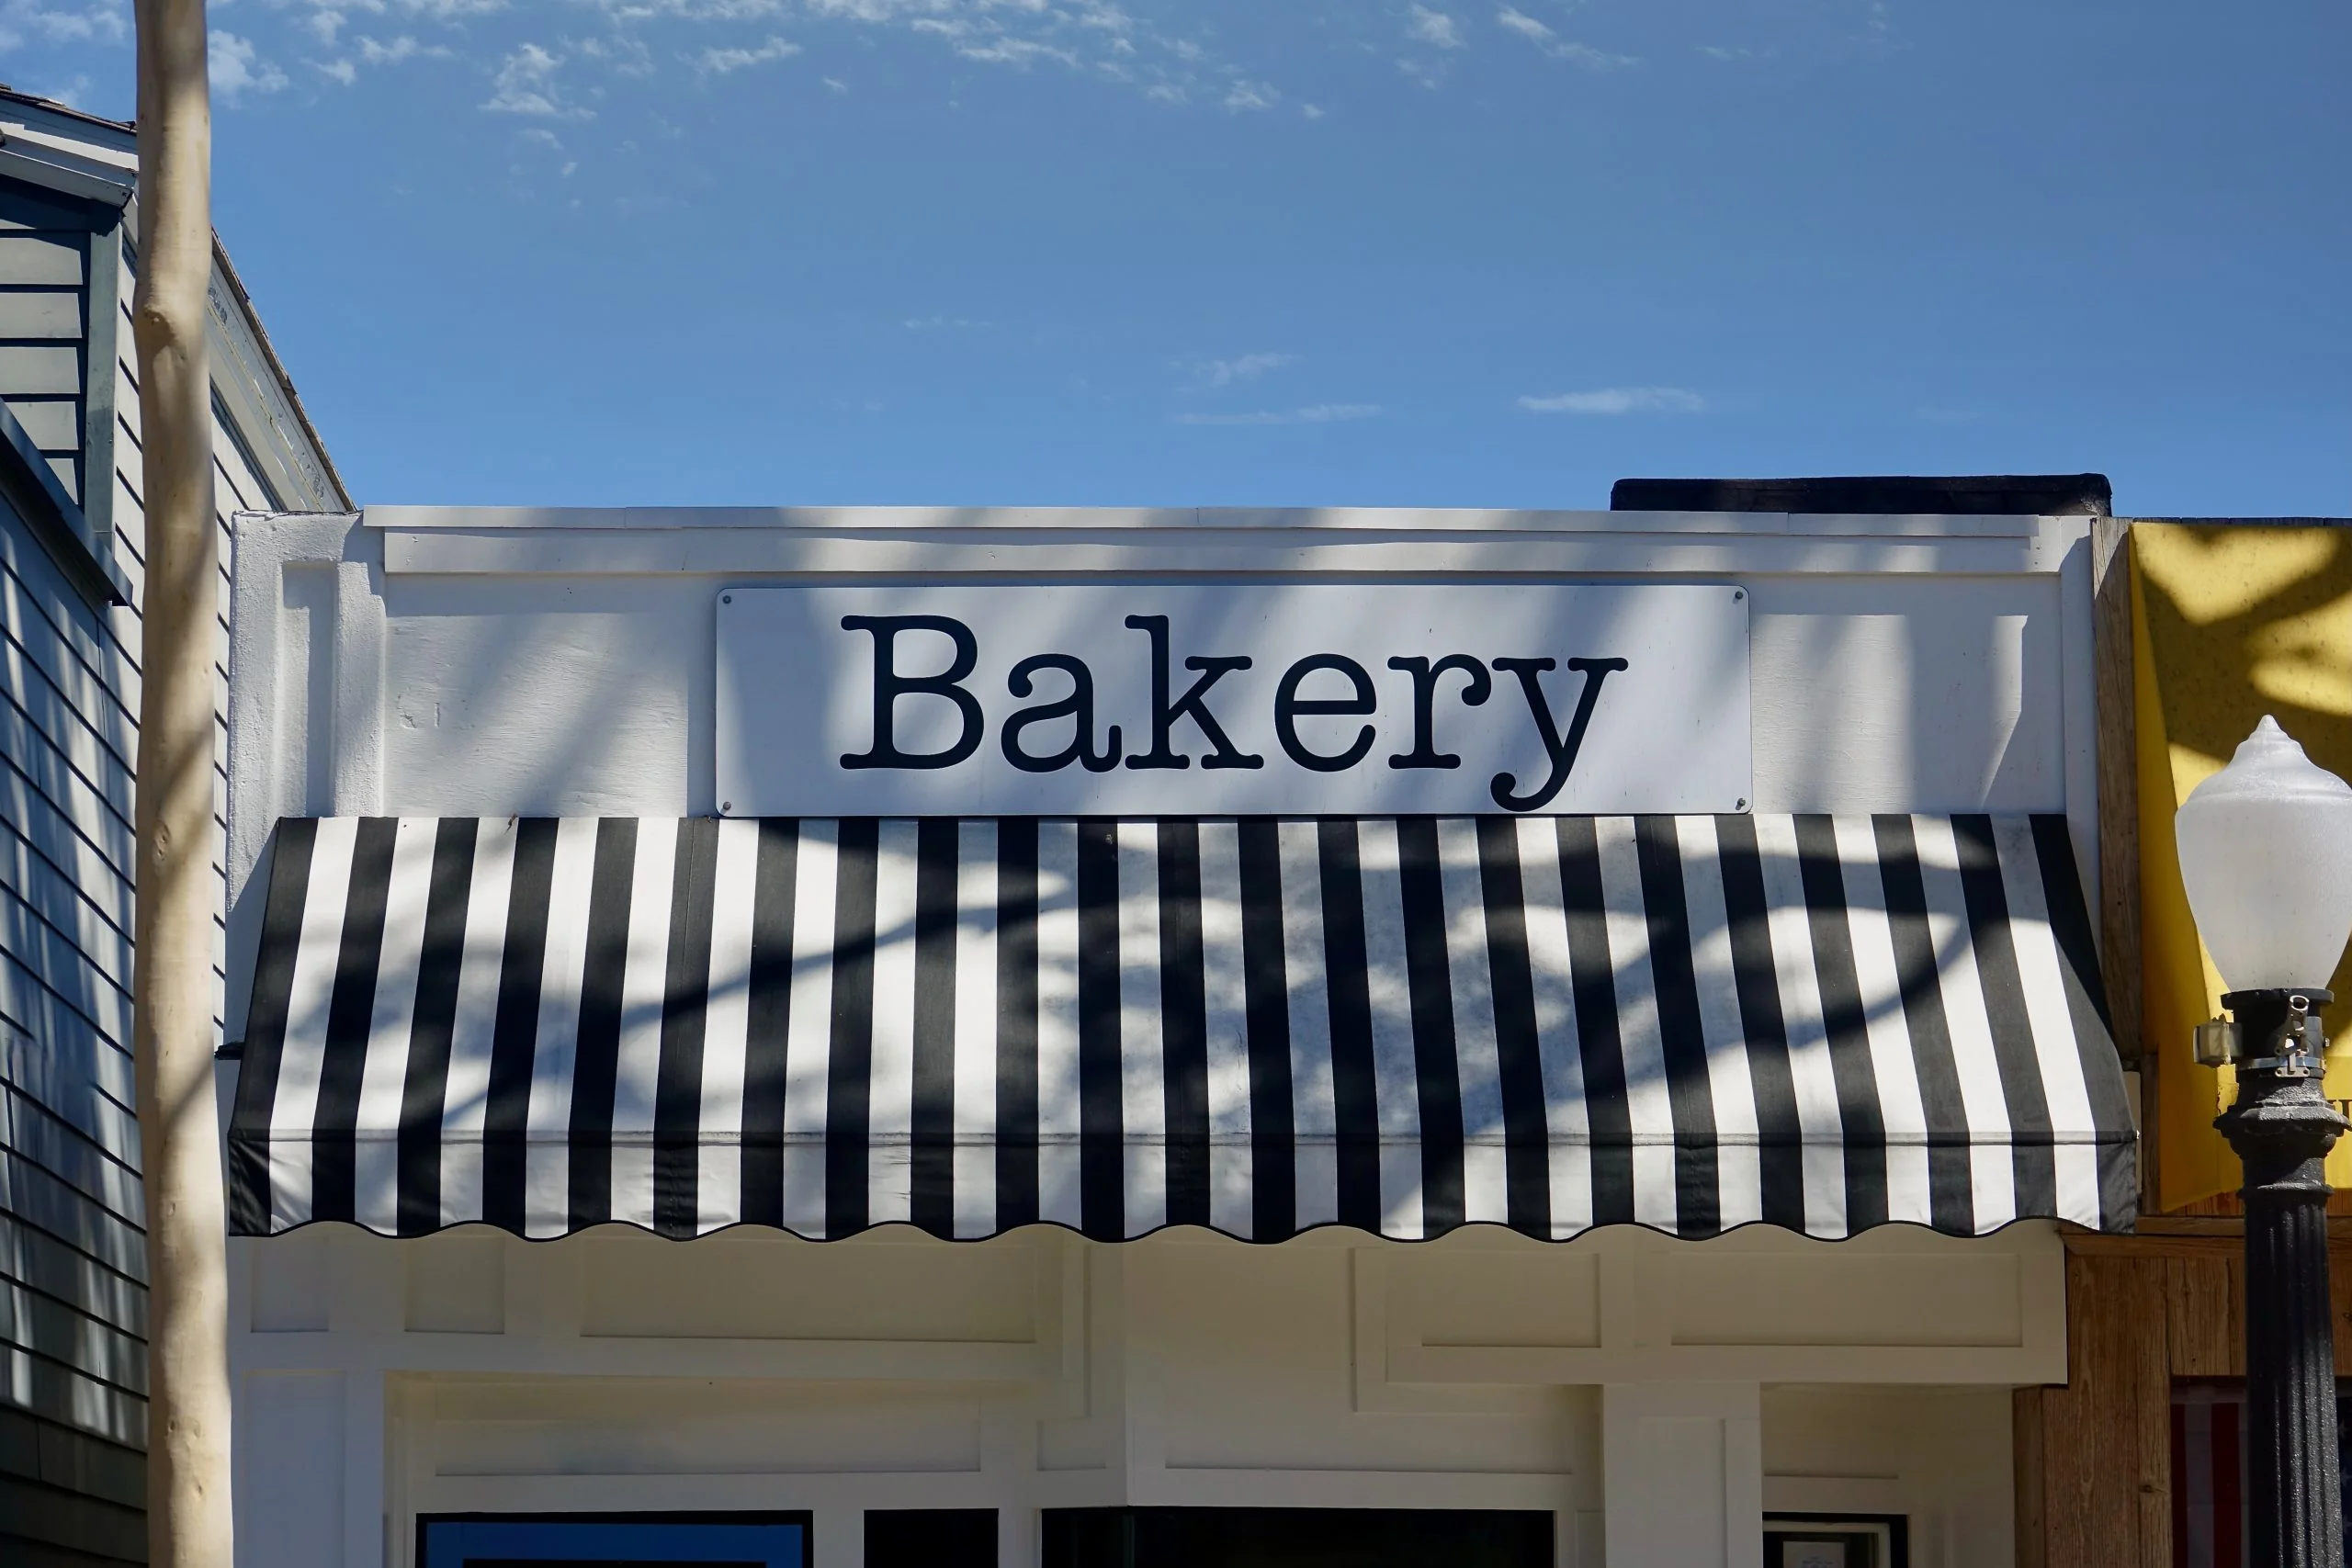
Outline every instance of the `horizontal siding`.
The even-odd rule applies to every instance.
[[[40,1049],[59,1055],[93,1075],[95,1083],[118,1078],[126,1090],[130,1085],[130,1052],[46,984],[39,973],[27,966],[18,954],[0,949],[0,1019],[40,1043]],[[108,1096],[130,1104],[132,1096],[116,1093],[107,1082]]]
[[[122,776],[126,770],[115,767],[115,788],[105,791],[74,767],[72,761],[44,736],[10,695],[0,697],[0,761],[23,777],[85,838],[118,873],[128,879],[134,856],[133,824]]]
[[[132,1562],[144,1551],[138,1450],[145,1442],[145,1266],[130,1037],[137,661],[134,612],[93,609],[16,516],[0,516],[0,1450],[30,1442],[32,1458],[0,1452],[0,1556],[8,1562]],[[84,244],[54,244],[40,231],[0,229],[0,396],[78,498],[83,442]]]
[[[12,1568],[105,1568],[147,1561],[143,1511],[145,1475],[144,1459],[136,1450],[15,1411],[0,1409],[0,1557]]]
[[[146,1401],[58,1362],[11,1346],[0,1345],[0,1405],[12,1405],[41,1418],[115,1442],[143,1450],[146,1440]]]
[[[147,1295],[143,1283],[110,1269],[62,1239],[6,1215],[0,1215],[0,1279],[76,1306],[89,1317],[134,1339],[143,1339],[147,1330]]]
[[[13,821],[0,820],[0,887],[24,902],[47,927],[72,942],[98,971],[126,988],[131,979],[131,910],[129,884],[108,874],[96,882],[82,880],[50,857]]]
[[[92,611],[17,519],[0,514],[0,1562],[10,1568],[142,1562],[146,1286],[130,1036],[134,842],[132,792],[143,648],[135,609]],[[70,231],[70,220],[0,181],[0,396],[75,497],[96,490],[135,602],[146,574],[141,428],[125,266],[121,299],[91,300],[86,237]],[[225,742],[231,513],[277,505],[264,471],[279,459],[282,431],[231,431],[216,407],[213,474],[220,558],[214,657],[218,738]],[[85,474],[86,386],[92,374],[113,381],[112,473]],[[115,311],[116,353],[85,366],[91,309]],[[225,857],[225,743],[215,759],[213,845],[216,872]],[[223,989],[224,919],[216,913],[215,1007]]]
[[[82,385],[79,345],[41,344],[0,344],[0,385],[12,392],[34,394],[79,394]]]
[[[78,892],[127,931],[130,921],[131,885],[127,874],[54,803],[43,795],[29,777],[10,766],[0,764],[0,816],[9,832],[28,844],[48,864],[73,881]]]
[[[0,945],[30,983],[36,984],[119,1050],[130,1047],[130,990],[99,970],[21,899],[0,891]]]
[[[44,728],[56,737],[74,736],[68,744],[85,772],[96,775],[102,761],[119,769],[130,767],[135,751],[135,716],[116,686],[128,670],[118,655],[109,657],[111,647],[100,655],[112,668],[93,667],[52,620],[28,605],[0,628],[0,654],[12,667],[6,672],[6,685],[41,718]],[[0,570],[13,583],[15,571],[1,564]]]
[[[0,284],[20,288],[58,288],[79,290],[86,277],[86,234],[60,230],[11,230],[0,231]]]
[[[128,660],[114,617],[136,618],[119,609],[107,617],[97,616],[62,575],[44,549],[17,525],[0,531],[0,621],[60,689],[65,692],[91,724],[127,754],[135,728],[135,702],[120,688],[123,676],[135,671],[135,664]]]
[[[84,416],[88,373],[85,358],[89,233],[86,229],[17,227],[0,228],[0,393],[70,497],[80,502],[84,493]],[[38,222],[36,210],[16,204],[16,216]]]
[[[38,1360],[58,1366],[120,1394],[143,1400],[146,1393],[142,1342],[113,1328],[68,1303],[12,1282],[0,1282],[0,1342]]]
[[[119,1158],[88,1135],[46,1108],[22,1087],[0,1084],[0,1126],[13,1152],[42,1168],[124,1223],[143,1229],[143,1194],[136,1169],[125,1159]]]
[[[48,452],[78,447],[81,430],[81,412],[74,400],[62,398],[42,399],[23,397],[8,399],[8,405],[19,423],[37,446]],[[0,303],[16,297],[0,294]]]
[[[145,1266],[141,1230],[112,1214],[68,1183],[15,1151],[0,1151],[0,1205],[21,1222],[42,1231],[123,1277],[145,1283]]]
[[[84,335],[83,299],[78,286],[54,289],[30,289],[19,287],[0,286],[0,340],[64,340],[78,343]],[[0,276],[6,276],[12,245],[24,240],[22,235],[0,236]]]
[[[218,420],[216,408],[214,445],[215,513],[218,529],[219,609],[215,662],[216,717],[213,853],[216,874],[225,881],[227,830],[227,731],[229,618],[233,547],[231,515],[237,511],[273,510],[276,502],[232,434]],[[136,371],[127,358],[118,363],[119,460],[117,517],[144,517],[137,478],[141,448]],[[213,994],[212,1004],[216,1028],[225,1020],[227,992],[225,910],[215,918]],[[134,583],[144,586],[143,532],[135,536],[125,527],[117,557]],[[133,673],[125,685],[135,693],[140,655],[134,640],[129,652]],[[121,342],[130,343],[127,324]]]
[[[130,760],[115,753],[58,690],[40,678],[28,678],[0,694],[0,754],[6,754],[29,774],[38,775],[28,759],[37,755],[72,778],[72,789],[103,812],[93,818],[129,829],[133,818]],[[15,639],[0,632],[0,671],[12,661],[7,656]]]
[[[12,1404],[49,1421],[134,1446],[144,1439],[146,1379],[143,1352],[146,1305],[139,1220],[144,1201],[134,1171],[99,1141],[42,1104],[19,1082],[0,1082],[0,1403]],[[126,1112],[97,1122],[119,1141],[129,1123]]]

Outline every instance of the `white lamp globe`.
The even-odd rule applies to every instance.
[[[2310,761],[2301,746],[2267,715],[2224,768],[2198,786],[2176,814],[2176,838],[2187,895],[2200,935],[2230,990],[2324,988],[2352,933],[2352,786]]]

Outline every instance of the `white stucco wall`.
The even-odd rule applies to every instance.
[[[1703,1245],[1611,1231],[1562,1247],[1486,1231],[1416,1247],[1330,1231],[1266,1248],[1183,1231],[1109,1247],[1044,1229],[965,1245],[890,1230],[832,1245],[741,1231],[684,1246],[618,1229],[538,1245],[477,1231],[395,1243],[336,1226],[235,1247],[241,1562],[252,1568],[408,1561],[416,1514],[467,1511],[811,1508],[821,1568],[857,1565],[865,1507],[995,1506],[1007,1564],[1035,1561],[1039,1508],[1116,1505],[1533,1508],[1558,1515],[1562,1565],[1658,1562],[1613,1520],[1645,1505],[1685,1519],[1711,1477],[1687,1458],[1611,1474],[1603,1435],[1623,1404],[1634,1427],[1660,1393],[1745,1407],[1764,1509],[1909,1514],[1915,1568],[2008,1561],[2008,1386],[2064,1376],[2061,1247],[2038,1224],[1973,1243],[1891,1229],[1832,1247],[1758,1229]],[[1669,1408],[1668,1441],[1690,1436],[1690,1412]]]

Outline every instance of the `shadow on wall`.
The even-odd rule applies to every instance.
[[[2132,541],[2143,940],[2143,1059],[2157,1073],[2152,1169],[2156,1208],[2169,1212],[2233,1192],[2241,1181],[2237,1164],[2210,1123],[2233,1090],[2228,1070],[2198,1066],[2190,1057],[2189,1031],[2219,1010],[2222,983],[2195,935],[2175,854],[2172,815],[2192,789],[2222,766],[2264,714],[2273,715],[2318,765],[2352,779],[2352,525],[2309,524],[2133,524]],[[2352,964],[2341,964],[2329,984],[2338,999],[2325,1014],[2330,1037],[2352,1046]],[[2336,1100],[2352,1100],[2352,1053],[2330,1053],[2326,1091]],[[2352,1185],[2352,1140],[2329,1159],[2329,1179],[2341,1190]]]

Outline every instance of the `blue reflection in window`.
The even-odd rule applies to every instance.
[[[592,1563],[603,1568],[807,1568],[807,1529],[805,1521],[628,1517],[579,1515],[565,1517],[475,1517],[424,1520],[422,1568],[572,1568]]]

